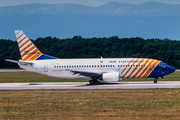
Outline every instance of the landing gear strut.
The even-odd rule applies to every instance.
[[[89,82],[91,85],[99,83],[98,82],[98,80],[96,79],[92,79],[94,80],[90,80]]]

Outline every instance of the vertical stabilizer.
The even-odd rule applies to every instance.
[[[43,54],[38,50],[38,49],[29,39],[23,32],[22,30],[16,30],[15,33],[17,40],[19,48],[20,53],[21,55],[22,61],[33,61],[35,60]]]

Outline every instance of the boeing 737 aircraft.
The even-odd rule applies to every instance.
[[[41,53],[38,49],[28,38],[21,30],[16,30],[15,32],[22,60],[17,61],[13,60],[6,59],[6,61],[15,62],[13,63],[18,63],[21,68],[42,74],[43,74],[56,77],[65,78],[77,78],[85,76],[93,79],[89,81],[91,85],[92,84],[97,84],[98,80],[102,80],[104,82],[117,82],[123,79],[124,78],[155,78],[154,83],[157,83],[157,79],[161,79],[164,76],[172,73],[176,70],[174,68],[159,60],[144,58],[110,58],[106,59],[102,58],[92,59],[61,59],[47,55]]]

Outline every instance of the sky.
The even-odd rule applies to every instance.
[[[172,4],[180,4],[180,0],[0,0],[0,7],[9,6],[19,5],[23,4],[36,3],[54,4],[63,3],[74,3],[90,6],[94,7],[98,6],[114,1],[126,3],[135,4],[139,4],[147,2],[154,1],[163,3]]]

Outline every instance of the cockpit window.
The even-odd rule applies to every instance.
[[[164,67],[168,65],[165,63],[160,63],[159,66]]]

